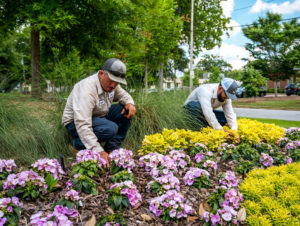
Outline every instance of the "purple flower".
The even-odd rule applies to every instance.
[[[123,181],[125,182],[117,183],[115,184],[110,187],[110,189],[113,189],[117,187],[121,189],[120,192],[122,194],[128,197],[129,203],[130,203],[130,207],[133,208],[141,202],[142,202],[142,198],[136,186],[132,181]]]
[[[8,214],[9,213],[13,211],[12,205],[11,207],[10,205],[7,209]]]
[[[17,167],[13,159],[8,160],[4,160],[0,159],[0,173],[4,171],[9,172],[10,172],[14,171]]]
[[[211,175],[205,170],[193,167],[192,168],[191,166],[185,175],[183,179],[185,184],[185,185],[189,185],[189,186],[193,185],[193,184],[195,180],[195,178],[202,177],[208,177]]]
[[[236,177],[234,172],[232,171],[226,171],[224,175],[224,173],[218,174],[220,175],[219,184],[220,184],[222,188],[226,189],[234,187],[237,187],[238,185],[238,181]]]
[[[208,160],[204,162],[203,166],[206,168],[207,168],[208,172],[212,172],[216,173],[217,168],[219,167],[217,165],[214,161]]]
[[[226,212],[223,214],[222,213],[222,218],[226,221],[231,221],[232,217],[232,215],[230,213]]]
[[[147,186],[147,190],[150,191],[151,189],[151,185],[156,182],[160,184],[164,191],[174,189],[178,191],[180,190],[180,183],[177,177],[175,177],[171,172],[170,174],[164,175],[160,177],[155,178],[154,181],[149,182]]]
[[[219,221],[220,222],[221,219],[218,213],[214,214],[216,215],[211,214],[210,218],[211,216],[211,219],[212,225],[216,225]]]
[[[65,174],[65,173],[56,159],[43,158],[38,160],[33,164],[31,166],[37,171],[43,173],[51,173],[55,180],[56,179],[61,179],[62,175]]]
[[[151,212],[153,212],[156,216],[160,216],[163,213],[167,213],[163,211],[165,210],[163,209],[169,209],[169,216],[172,218],[176,218],[178,219],[183,217],[187,217],[187,215],[192,213],[192,208],[186,204],[184,204],[184,197],[179,193],[178,193],[174,190],[168,190],[166,193],[160,196],[151,199],[149,208]]]
[[[96,161],[99,167],[101,167],[106,164],[106,163],[105,159],[101,158],[100,153],[101,152],[96,152],[92,150],[85,149],[78,152],[76,156],[76,162],[72,164],[72,166],[79,163],[79,162],[83,162],[92,160]]]
[[[127,150],[122,148],[120,148],[113,151],[109,154],[110,159],[119,167],[124,169],[128,169],[129,171],[133,169],[135,165],[133,158],[133,154],[131,150]]]
[[[269,167],[273,165],[273,158],[267,154],[265,153],[261,153],[260,162],[262,164],[265,166]]]
[[[286,159],[288,165],[289,164],[292,162],[292,158],[291,157],[287,157],[287,161]]]
[[[203,160],[204,154],[200,153],[198,153],[195,155],[195,159],[197,163],[201,162]]]

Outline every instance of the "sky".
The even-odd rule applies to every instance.
[[[255,21],[257,21],[259,17],[266,17],[266,13],[270,11],[274,13],[279,13],[282,15],[282,19],[292,18],[296,17],[300,17],[300,0],[228,0],[221,3],[223,8],[224,15],[231,18],[230,24],[227,26],[235,26],[233,30],[229,32],[231,37],[224,35],[222,39],[222,43],[220,48],[216,47],[210,51],[204,50],[195,60],[194,66],[201,59],[201,55],[208,54],[212,54],[217,55],[221,57],[233,66],[233,69],[241,69],[246,63],[240,59],[245,58],[250,58],[249,53],[244,47],[246,43],[252,42],[244,36],[240,25],[251,24]],[[298,21],[300,22],[299,18]]]

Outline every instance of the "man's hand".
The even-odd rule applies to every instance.
[[[136,113],[136,109],[134,105],[129,103],[128,104],[127,103],[121,113],[122,114],[128,119],[132,118],[135,114]]]
[[[104,168],[108,168],[110,166],[110,162],[108,153],[104,151],[103,151],[101,152],[100,153],[100,157],[104,159],[106,161],[106,165],[105,163]]]
[[[228,132],[229,138],[229,140],[234,141],[235,136],[234,133],[231,132],[225,129],[224,130],[227,134]],[[240,143],[240,139],[238,135],[236,138],[237,143]]]

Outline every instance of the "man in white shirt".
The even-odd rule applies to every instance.
[[[236,119],[236,115],[233,110],[231,99],[236,100],[236,90],[238,87],[236,81],[230,78],[224,78],[221,83],[207,84],[201,85],[194,90],[192,92],[188,97],[184,105],[184,107],[187,111],[190,119],[194,125],[194,129],[199,130],[203,126],[210,126],[216,130],[222,130],[224,125],[228,122],[229,127],[234,130],[237,130],[238,127]],[[214,109],[222,106],[223,111]]]
[[[126,73],[126,65],[118,59],[112,58],[106,61],[100,71],[78,82],[74,87],[67,100],[62,119],[62,124],[66,127],[68,132],[74,139],[73,145],[76,150],[88,149],[100,152],[101,157],[105,159],[107,163],[106,168],[109,164],[108,153],[113,150],[121,147],[121,145],[125,138],[130,125],[131,119],[136,112],[133,99],[125,90],[120,87],[119,83],[126,85],[125,75]],[[101,145],[102,142],[106,142],[104,148]],[[111,104],[116,101],[120,104]]]

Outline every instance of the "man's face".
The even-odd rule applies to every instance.
[[[111,80],[109,77],[107,72],[101,70],[99,73],[99,77],[101,85],[104,91],[109,92],[110,92],[116,88],[116,86],[120,83]]]
[[[218,89],[217,96],[219,101],[222,102],[224,102],[227,98],[228,100],[228,98],[222,86],[219,86]]]

